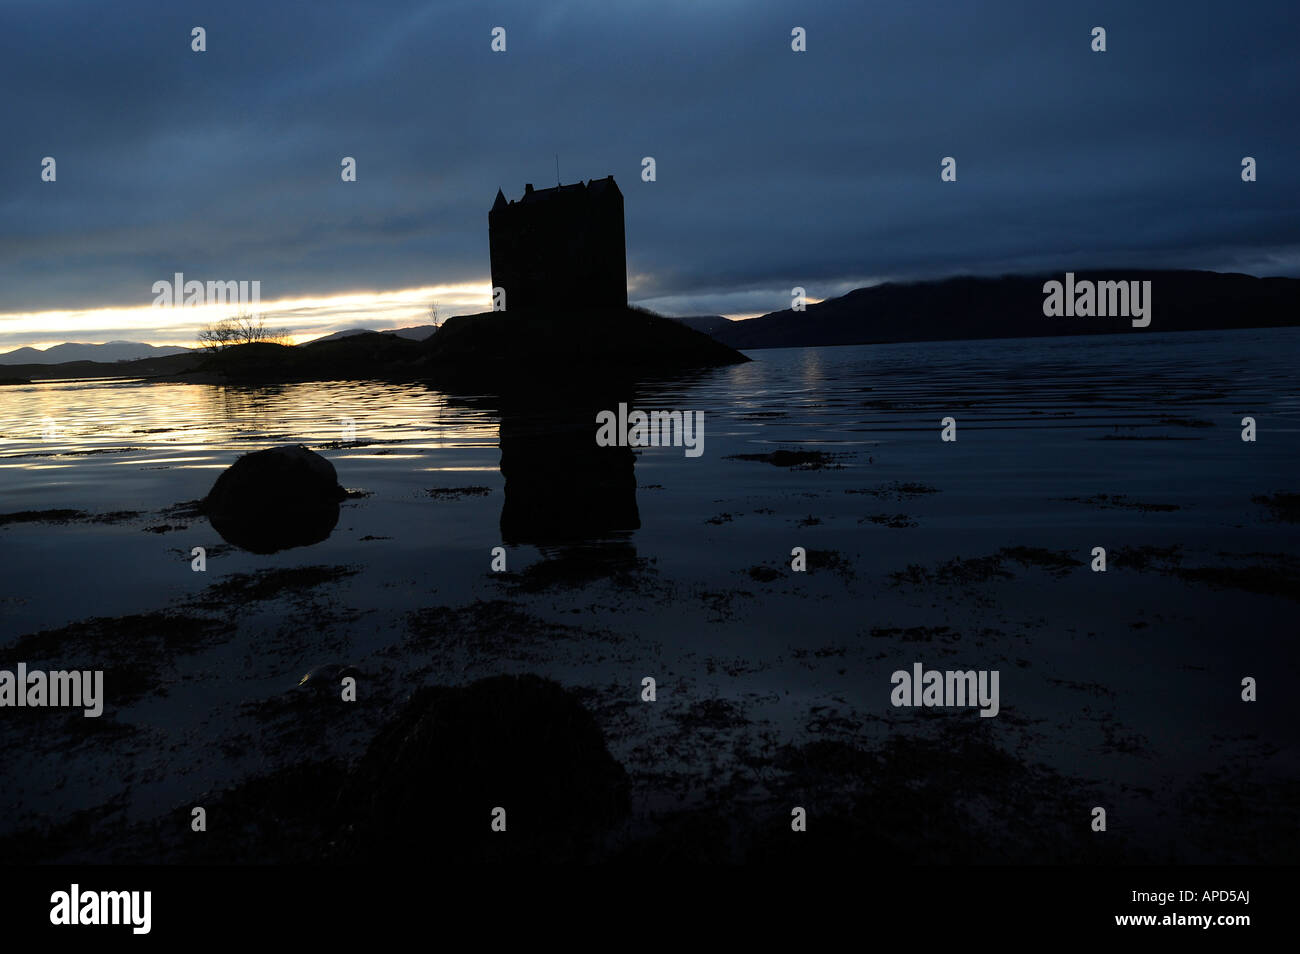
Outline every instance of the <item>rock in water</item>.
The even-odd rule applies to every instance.
[[[327,538],[337,523],[340,502],[347,494],[339,484],[334,466],[322,456],[301,445],[284,445],[244,455],[220,475],[201,506],[213,526],[227,542],[256,553],[270,553],[286,548],[314,544]]]
[[[553,862],[584,859],[628,809],[628,777],[609,752],[599,725],[574,693],[536,675],[504,675],[484,679],[465,687],[421,688],[373,741],[351,777],[340,805],[352,819],[350,854],[362,860],[437,859],[441,862],[484,860],[505,857]],[[493,809],[505,808],[506,833],[492,832]]]

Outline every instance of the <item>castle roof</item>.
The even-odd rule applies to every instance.
[[[583,182],[540,189],[535,189],[531,183],[525,185],[525,194],[519,199],[506,201],[500,189],[493,207],[494,211],[504,203],[509,205],[537,203],[584,192],[596,197],[615,194],[621,195],[613,176],[610,175],[602,179],[593,179]]]

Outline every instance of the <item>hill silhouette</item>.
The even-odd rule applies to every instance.
[[[992,278],[962,277],[933,282],[889,283],[861,289],[807,307],[803,313],[787,309],[751,319],[719,325],[711,319],[685,319],[686,323],[737,349],[747,349],[1133,332],[1138,333],[1300,325],[1300,279],[1262,278],[1239,274],[1198,271],[1076,271],[1076,280],[1148,280],[1152,282],[1153,320],[1148,328],[1138,329],[1122,318],[1050,318],[1043,315],[1043,282],[1063,279],[1063,273]]]
[[[0,366],[19,365],[48,365],[79,361],[102,362],[129,361],[189,352],[191,349],[174,346],[156,346],[145,343],[120,340],[115,340],[100,344],[91,344],[67,342],[42,349],[23,347],[0,354]]]
[[[493,312],[451,318],[432,336],[420,342],[385,333],[367,332],[295,346],[257,343],[228,347],[168,376],[175,380],[267,382],[369,378],[420,379],[440,386],[505,391],[525,383],[561,384],[675,373],[691,369],[723,366],[749,360],[733,349],[665,317],[631,307],[555,311]]]
[[[989,278],[962,277],[933,282],[886,283],[808,306],[805,312],[786,310],[739,322],[712,315],[670,319],[636,307],[555,311],[505,311],[449,318],[437,332],[419,341],[388,332],[363,331],[292,346],[263,343],[236,346],[214,354],[196,352],[110,363],[88,361],[5,366],[2,376],[10,382],[50,378],[128,376],[199,382],[249,381],[254,382],[372,378],[426,379],[438,385],[495,389],[525,380],[670,375],[694,368],[715,367],[747,360],[739,351],[745,349],[1117,333],[1136,333],[1290,326],[1300,324],[1300,279],[1255,277],[1233,273],[1119,270],[1076,273],[1076,280],[1151,280],[1154,317],[1149,328],[1137,329],[1124,318],[1050,318],[1043,315],[1043,282],[1062,279],[1062,274]]]

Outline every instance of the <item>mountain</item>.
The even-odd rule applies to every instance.
[[[37,365],[58,364],[76,361],[113,362],[153,358],[188,352],[193,349],[174,346],[154,346],[145,343],[116,340],[101,344],[64,343],[42,350],[29,347],[24,347],[0,354],[0,365]]]
[[[1065,273],[993,278],[961,277],[932,282],[880,284],[808,306],[805,312],[786,310],[703,330],[737,350],[896,342],[1113,333],[1137,333],[1300,325],[1300,279],[1255,277],[1239,274],[1198,271],[1150,271],[1118,270],[1075,272],[1075,281],[1151,281],[1151,322],[1147,328],[1135,328],[1126,317],[1045,317],[1043,283],[1053,280],[1064,283]]]
[[[50,365],[78,362],[110,363],[163,357],[178,354],[198,353],[198,349],[193,349],[175,346],[154,346],[145,343],[115,340],[102,344],[64,343],[43,350],[30,347],[23,347],[0,354],[0,366],[30,365]],[[438,330],[432,325],[422,325],[385,331],[381,333],[420,342]],[[338,332],[315,340],[312,344],[373,332],[358,328]]]
[[[433,334],[438,329],[433,325],[423,325],[397,329],[391,329],[375,332],[371,329],[359,328],[349,329],[333,333],[314,340],[309,343],[314,344],[335,340],[360,334],[377,333],[393,335],[410,340],[421,341]]]

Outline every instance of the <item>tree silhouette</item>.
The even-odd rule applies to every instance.
[[[266,326],[265,315],[242,312],[232,317],[223,319],[205,326],[197,335],[198,343],[205,351],[216,352],[234,345],[263,342],[267,343],[288,344],[289,335],[287,329],[271,329]]]

